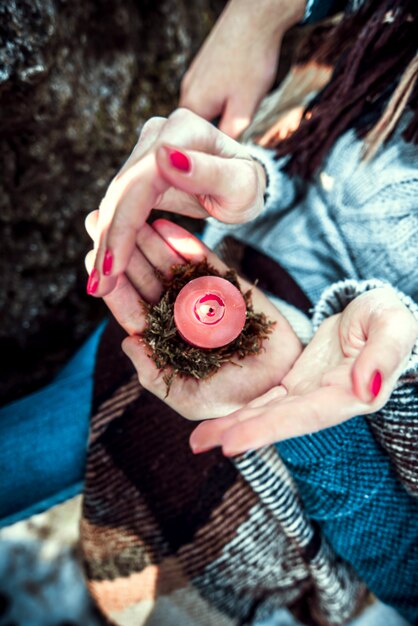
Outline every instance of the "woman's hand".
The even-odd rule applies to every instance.
[[[166,399],[166,384],[163,379],[163,374],[149,357],[147,348],[140,336],[146,325],[144,310],[140,301],[157,302],[161,294],[162,286],[155,273],[156,268],[167,277],[173,264],[189,262],[197,263],[206,257],[209,263],[222,272],[228,268],[203,244],[184,229],[166,220],[158,220],[151,226],[145,224],[138,234],[134,253],[126,272],[119,277],[115,289],[104,298],[106,303],[118,321],[131,336],[124,340],[122,347],[135,366],[141,384],[186,418],[196,420],[209,418],[230,413],[279,383],[300,354],[302,346],[288,323],[260,290],[253,288],[254,310],[263,312],[276,323],[273,331],[264,345],[264,351],[258,355],[236,360],[236,364],[225,363],[212,378],[201,381],[190,379],[175,378]],[[87,229],[94,240],[97,226],[97,211],[87,217]],[[90,269],[94,256],[94,250],[87,256],[86,265]],[[240,278],[241,290],[249,290],[252,286]]]
[[[97,252],[87,288],[89,294],[99,296],[109,294],[115,286],[117,277],[125,271],[134,251],[136,239],[152,208],[175,212],[195,217],[206,217],[210,215],[229,223],[245,222],[255,217],[262,209],[266,180],[264,168],[249,155],[245,148],[195,114],[185,109],[178,109],[168,118],[152,118],[144,127],[139,140],[130,157],[111,184],[100,206],[98,225],[94,232]]]
[[[230,0],[184,77],[181,86],[180,106],[187,107],[208,120],[221,116],[219,129],[235,138],[247,127],[260,101],[272,85],[276,75],[282,38],[288,28],[302,19],[305,7],[305,0],[264,0],[260,3],[249,0]]]
[[[373,413],[384,406],[409,358],[418,334],[418,325],[413,316],[390,288],[377,288],[361,295],[351,302],[343,312],[324,321],[289,373],[283,379],[280,386],[273,388],[244,407],[228,416],[199,425],[191,436],[191,447],[196,453],[216,446],[222,446],[224,454],[229,456],[282,440],[315,432],[337,424],[357,415]]]

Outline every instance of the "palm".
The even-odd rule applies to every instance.
[[[222,416],[231,413],[267,391],[273,386],[277,385],[290,369],[301,350],[300,343],[290,326],[277,309],[258,289],[253,289],[253,301],[255,310],[262,311],[272,320],[276,322],[273,331],[264,344],[262,354],[251,356],[223,365],[217,373],[208,379],[202,381],[176,377],[166,398],[166,385],[163,379],[163,374],[155,368],[150,390],[168,403],[174,409],[188,419],[198,420]],[[250,287],[245,281],[241,281],[244,289]],[[149,377],[154,372],[149,371]]]
[[[125,351],[134,363],[143,386],[164,400],[184,417],[197,420],[225,415],[241,407],[281,381],[301,352],[301,344],[287,321],[259,289],[253,288],[253,303],[255,311],[264,312],[269,319],[275,322],[274,328],[261,353],[223,365],[217,373],[210,378],[199,382],[194,379],[175,377],[168,395],[164,375],[148,356],[147,346],[139,339],[146,325],[142,301],[155,302],[162,292],[162,285],[155,272],[156,268],[163,275],[168,276],[173,263],[198,262],[206,258],[211,265],[223,274],[228,269],[221,260],[197,239],[180,227],[165,220],[157,220],[152,227],[144,225],[137,239],[137,245],[125,275],[121,275],[114,290],[104,298],[116,318],[130,336],[123,345]],[[94,215],[86,225],[93,237],[95,233]],[[246,291],[253,286],[240,278],[241,291]],[[93,253],[89,254],[87,265],[91,264]]]
[[[234,454],[289,438],[315,432],[342,422],[356,415],[373,413],[384,405],[408,360],[417,332],[416,321],[392,290],[380,288],[363,294],[351,302],[343,312],[324,321],[308,345],[279,385],[230,415],[199,425],[191,437],[191,444],[194,449],[204,450],[222,444],[225,454]],[[370,383],[378,371],[384,382],[381,392],[371,393]]]

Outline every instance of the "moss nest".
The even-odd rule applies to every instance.
[[[158,304],[145,304],[147,319],[147,326],[142,336],[150,351],[150,356],[158,368],[164,372],[164,380],[167,386],[167,396],[174,377],[190,378],[204,380],[216,373],[224,363],[240,364],[233,362],[233,358],[240,360],[247,356],[259,354],[263,349],[263,343],[272,331],[275,322],[269,320],[264,313],[255,312],[252,303],[252,290],[242,293],[239,284],[236,272],[229,269],[224,275],[218,271],[205,260],[195,264],[174,265],[171,269],[171,275],[169,279],[159,275],[163,285],[163,292]],[[189,344],[181,337],[174,323],[174,304],[179,291],[191,280],[208,275],[224,278],[240,290],[246,303],[246,320],[243,330],[237,338],[223,347],[211,349],[204,349]]]

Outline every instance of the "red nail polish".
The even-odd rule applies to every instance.
[[[105,252],[103,263],[103,274],[107,276],[110,275],[112,267],[113,261],[113,257],[109,249],[108,248]]]
[[[166,148],[169,160],[172,166],[177,169],[184,172],[189,172],[191,168],[191,163],[189,158],[183,153],[177,150]]]
[[[380,391],[382,384],[382,376],[380,372],[381,371],[376,370],[373,374],[371,379],[370,386],[370,392],[375,399],[378,395]]]
[[[89,277],[86,290],[88,295],[91,295],[95,293],[98,287],[99,283],[99,274],[97,270],[93,269]]]

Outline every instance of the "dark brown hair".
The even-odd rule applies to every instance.
[[[373,153],[380,144],[380,135],[371,132],[390,106],[396,113],[396,124],[400,116],[400,105],[404,109],[407,103],[412,110],[411,118],[403,134],[405,141],[418,143],[418,71],[415,67],[418,44],[418,4],[416,0],[369,0],[359,11],[344,18],[329,34],[330,39],[323,43],[327,57],[333,56],[337,59],[331,80],[306,108],[299,128],[288,138],[277,144],[276,148],[278,157],[289,156],[286,168],[289,173],[308,179],[315,174],[329,150],[339,136],[350,128],[355,128],[361,138],[369,135]],[[317,50],[316,58],[321,58],[321,50]],[[390,133],[384,133],[384,140],[388,139]],[[389,127],[393,133],[393,124]]]

